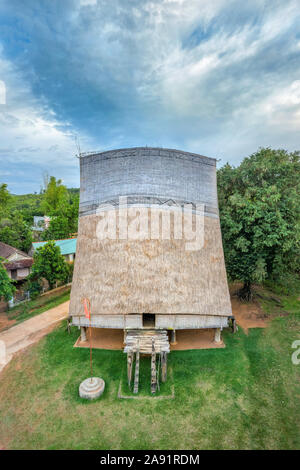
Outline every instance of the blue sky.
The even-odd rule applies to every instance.
[[[79,139],[82,151],[98,150],[145,145],[177,148],[221,159],[219,165],[229,162],[235,164],[261,146],[299,150],[300,112],[300,1],[254,0],[250,2],[227,0],[17,0],[0,0],[0,182],[7,182],[11,191],[18,194],[40,190],[43,172],[62,178],[67,186],[79,186],[79,173],[75,138]]]

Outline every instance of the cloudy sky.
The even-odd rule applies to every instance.
[[[300,0],[238,0],[0,0],[0,182],[8,182],[10,191],[17,193],[39,191],[44,171],[61,178],[69,186],[79,186],[78,161],[76,157],[76,135],[83,151],[148,145],[182,149],[221,159],[219,165],[229,162],[235,164],[262,145],[291,150],[300,149]]]

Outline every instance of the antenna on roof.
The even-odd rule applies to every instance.
[[[75,142],[77,150],[76,158],[77,156],[77,158],[81,158],[81,150],[80,143],[79,139],[77,135],[75,135]]]

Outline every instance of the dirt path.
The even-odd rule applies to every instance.
[[[238,299],[233,297],[231,300],[232,307],[232,311],[238,325],[242,327],[246,334],[248,334],[248,328],[264,328],[268,326],[270,320],[257,303],[253,302],[245,303],[241,303]]]
[[[0,334],[0,372],[4,367],[10,361],[14,353],[24,348],[37,341],[52,330],[56,324],[68,316],[69,301],[67,301],[58,306],[53,308],[27,320],[1,333]]]

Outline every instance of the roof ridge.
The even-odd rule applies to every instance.
[[[32,242],[32,244],[41,243],[46,243],[50,241],[60,241],[71,240],[79,238],[77,237],[72,237],[68,238],[62,239],[57,239],[44,241],[40,241]]]
[[[214,161],[218,161],[216,157],[208,157],[208,156],[193,152],[172,148],[165,147],[145,146],[127,147],[107,150],[99,151],[83,152],[80,154],[80,158],[90,157],[98,155],[102,155],[111,153],[115,153],[127,151],[146,150],[152,151],[154,150],[171,152],[179,154],[183,154],[189,156],[200,157],[200,158]]]
[[[7,247],[12,249],[16,252],[23,255],[30,257],[31,256],[27,253],[15,247],[4,242],[0,241],[0,244],[5,245]]]

